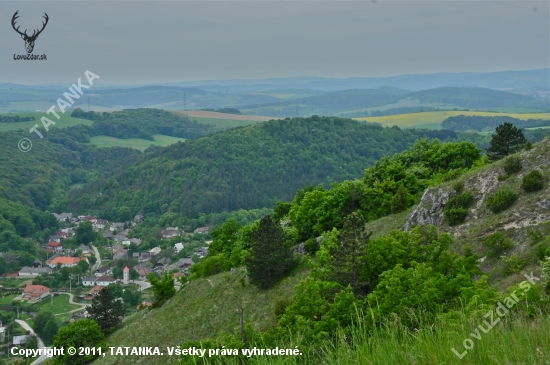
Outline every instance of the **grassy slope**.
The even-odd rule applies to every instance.
[[[550,119],[550,113],[531,113],[527,114],[515,113],[500,113],[484,112],[462,111],[435,111],[433,112],[425,112],[402,114],[397,115],[373,117],[359,118],[355,118],[353,119],[378,123],[384,126],[391,126],[396,125],[402,128],[418,128],[441,129],[441,123],[447,118],[453,116],[461,115],[500,116],[509,116],[523,120],[532,119]]]
[[[163,146],[167,146],[176,143],[180,141],[185,141],[185,139],[181,138],[157,134],[152,137],[154,137],[154,141],[151,141],[139,138],[119,139],[119,138],[101,135],[101,136],[90,137],[90,143],[100,148],[109,147],[125,147],[134,148],[143,151],[147,148],[152,145]]]
[[[139,312],[125,320],[123,328],[110,336],[107,341],[107,346],[175,346],[180,345],[187,340],[195,340],[214,336],[223,331],[230,333],[238,331],[239,327],[239,317],[236,313],[236,302],[243,306],[245,311],[245,322],[252,322],[257,329],[265,329],[269,324],[274,324],[276,320],[273,310],[273,305],[277,299],[292,298],[294,286],[308,273],[302,270],[284,280],[271,290],[261,291],[250,285],[243,288],[238,279],[245,275],[241,270],[232,275],[225,273],[191,282],[171,300],[168,304],[161,308],[155,309],[144,318],[144,312]],[[126,356],[117,357],[116,364],[156,364],[165,363],[168,357],[160,357],[139,358]],[[99,364],[112,364],[116,362],[110,355],[95,362]]]

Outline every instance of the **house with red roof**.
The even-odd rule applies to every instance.
[[[40,300],[50,295],[50,290],[49,288],[42,285],[27,285],[24,290],[22,297],[23,299],[32,300]]]
[[[50,249],[56,252],[61,252],[63,248],[63,247],[62,243],[53,241],[49,241],[47,245],[46,246],[47,249]]]
[[[73,257],[59,256],[50,261],[47,261],[47,265],[51,267],[51,268],[55,268],[59,263],[62,267],[71,267],[76,266],[79,262],[83,260],[87,261],[87,258]]]

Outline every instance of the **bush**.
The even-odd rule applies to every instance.
[[[456,181],[452,186],[452,187],[457,193],[461,193],[464,187],[464,182],[462,181]]]
[[[514,156],[507,158],[504,163],[504,169],[507,175],[511,175],[518,172],[522,169],[521,160],[517,157]]]
[[[504,251],[508,250],[513,247],[513,245],[510,239],[506,237],[503,233],[499,232],[495,232],[483,240],[482,245],[488,249],[488,256],[493,258],[501,255]]]
[[[507,275],[520,272],[526,264],[526,260],[522,259],[518,259],[517,255],[514,254],[509,257],[503,256],[501,256],[501,260],[504,264],[505,265],[505,269],[504,274]]]
[[[463,223],[468,213],[468,209],[467,209],[473,200],[473,195],[467,192],[456,196],[451,197],[447,203],[444,209],[444,215],[447,222],[451,226]]]
[[[496,191],[494,195],[489,197],[487,201],[487,205],[490,210],[494,213],[498,213],[503,211],[513,205],[518,198],[518,194],[507,188]]]
[[[527,192],[532,192],[541,190],[543,187],[543,177],[540,171],[538,170],[534,170],[527,174],[523,177],[521,187]]]

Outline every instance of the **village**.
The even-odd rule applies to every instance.
[[[43,340],[33,330],[33,321],[41,311],[53,312],[58,329],[79,318],[87,318],[86,308],[104,287],[113,288],[118,298],[126,306],[126,316],[151,306],[153,301],[148,278],[151,273],[160,277],[166,272],[174,278],[175,288],[179,290],[190,274],[189,268],[208,254],[210,227],[200,227],[188,232],[177,227],[170,227],[160,230],[158,238],[147,241],[132,236],[132,229],[144,220],[144,216],[136,215],[132,221],[120,222],[111,222],[92,216],[75,216],[71,213],[54,214],[59,222],[59,230],[37,249],[44,257],[36,257],[31,264],[7,273],[0,284],[0,360],[9,354],[9,348],[14,346],[32,348]],[[9,252],[2,255],[6,260],[20,261],[20,257],[12,256]],[[89,242],[81,242],[86,234],[91,238]]]

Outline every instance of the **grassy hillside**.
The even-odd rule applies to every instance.
[[[2,116],[13,117],[11,116],[30,117],[34,117],[36,120],[29,121],[12,123],[4,122],[0,122],[0,132],[16,130],[22,129],[28,131],[37,123],[42,130],[41,117],[45,116],[57,123],[51,127],[63,128],[76,125],[91,125],[93,122],[89,120],[78,118],[73,117],[68,113],[64,114],[60,114],[60,119],[58,120],[48,115],[44,112],[35,112],[33,113],[12,113],[0,114]]]
[[[245,322],[252,324],[256,330],[265,330],[268,326],[276,323],[273,304],[278,300],[291,299],[294,288],[309,272],[301,269],[269,291],[261,291],[246,283],[244,287],[241,283],[245,275],[242,270],[238,270],[232,274],[226,273],[190,282],[168,303],[163,307],[152,311],[144,317],[144,312],[139,312],[125,320],[123,329],[116,332],[108,338],[107,346],[117,346],[121,343],[125,346],[176,346],[190,340],[197,340],[215,335],[224,331],[228,333],[236,332],[239,328],[239,317],[235,312],[239,305],[245,309]],[[96,364],[135,364],[166,363],[169,358],[165,352],[165,357],[152,359],[139,358],[126,356],[118,356],[115,360],[110,356],[98,360]],[[175,356],[168,363],[176,360]]]
[[[501,113],[487,112],[465,111],[433,111],[429,112],[425,112],[402,114],[386,116],[359,118],[353,118],[355,119],[369,122],[378,123],[384,126],[391,126],[395,125],[401,128],[417,128],[438,129],[442,129],[442,122],[447,118],[453,116],[464,115],[471,116],[475,115],[480,116],[509,116],[515,118],[524,120],[531,119],[550,119],[550,113]]]
[[[179,142],[179,141],[184,142],[186,139],[175,137],[167,136],[159,134],[152,135],[154,139],[153,141],[137,138],[121,139],[113,137],[107,136],[98,136],[90,137],[90,144],[94,145],[99,148],[120,147],[124,147],[133,148],[138,150],[143,151],[152,145],[157,146],[167,146]]]

